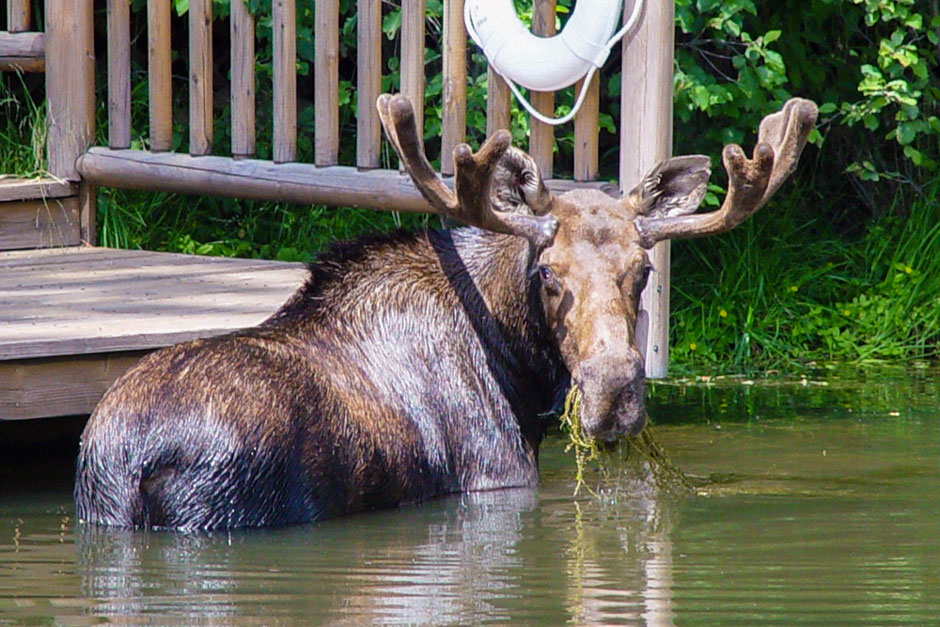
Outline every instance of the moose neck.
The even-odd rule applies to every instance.
[[[549,411],[566,387],[568,375],[545,320],[537,288],[531,277],[535,254],[528,242],[520,237],[498,234],[473,228],[464,228],[432,234],[430,241],[440,261],[442,269],[484,348],[490,369],[500,384],[526,437],[536,446],[544,430],[539,415]]]

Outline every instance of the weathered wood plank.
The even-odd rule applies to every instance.
[[[464,21],[464,0],[450,0],[444,3],[443,78],[441,173],[446,176],[452,176],[454,172],[453,152],[457,145],[464,142],[466,131],[466,49],[467,37]]]
[[[0,202],[4,202],[20,200],[30,200],[70,196],[75,195],[77,188],[73,182],[44,178],[26,179],[0,176]]]
[[[46,5],[46,61],[48,170],[51,174],[64,179],[77,180],[78,174],[75,168],[75,161],[93,141],[95,125],[94,41],[92,0],[47,0]]]
[[[415,122],[420,134],[423,136],[424,120],[424,96],[425,74],[424,58],[425,44],[425,0],[410,0],[401,4],[401,56],[400,61],[401,93],[410,99],[414,106]]]
[[[134,351],[85,356],[0,361],[0,420],[19,420],[91,413],[100,398],[115,380],[142,357],[148,351]]]
[[[381,90],[381,0],[358,0],[357,27],[357,148],[356,165],[361,168],[377,168],[380,164],[380,151],[381,127],[375,104]]]
[[[96,188],[86,182],[82,182],[79,186],[79,192],[77,198],[78,206],[80,217],[79,223],[80,227],[80,243],[87,246],[92,246],[96,245],[97,239],[97,220],[96,209],[97,193]]]
[[[148,18],[148,49],[150,150],[157,152],[172,150],[172,91],[170,13],[170,0],[149,0],[147,4]]]
[[[211,151],[213,136],[213,115],[212,74],[213,70],[212,51],[212,0],[190,0],[189,13],[189,125],[190,129],[189,150],[191,155],[205,155]]]
[[[151,153],[130,150],[116,151],[96,147],[91,149],[80,159],[79,168],[85,178],[97,185],[133,189],[140,189],[308,204],[344,205],[389,210],[412,211],[427,211],[428,206],[408,177],[396,171],[380,170],[360,172],[357,168],[345,166],[318,167],[304,163],[276,163],[253,159],[236,160],[222,157],[206,156],[197,159],[186,155],[167,153]]]
[[[276,164],[268,161],[207,156],[195,158],[183,154],[161,153],[127,150],[117,151],[95,146],[79,159],[79,171],[86,180],[100,186],[223,196],[227,197],[334,206],[350,206],[393,211],[427,212],[431,209],[406,174],[388,170],[361,171],[354,167],[334,166],[323,168],[301,163]],[[571,181],[547,181],[550,189],[571,188]],[[588,187],[602,187],[609,184],[601,183]]]
[[[31,21],[30,0],[7,0],[7,30],[12,33],[25,32],[30,30],[31,26]]]
[[[296,8],[294,0],[273,0],[273,43],[274,123],[273,159],[277,164],[296,161],[297,135],[296,39]]]
[[[28,73],[33,72],[40,73],[45,72],[46,67],[44,58],[5,57],[0,56],[0,72],[19,72]]]
[[[28,32],[0,32],[0,71],[45,72],[45,53],[46,45],[44,33]]]
[[[599,131],[599,77],[596,73],[587,87],[586,95],[581,108],[574,120],[574,161],[573,176],[576,181],[586,181],[596,179],[598,172]],[[582,78],[575,86],[575,94],[579,94],[584,82]]]
[[[672,72],[674,40],[674,0],[646,4],[644,17],[633,34],[623,45],[623,64],[621,96],[620,181],[624,191],[628,191],[655,164],[669,157],[672,143]],[[645,356],[647,377],[660,378],[666,376],[668,363],[668,331],[670,272],[669,241],[656,245],[649,255],[654,270],[641,299],[641,309],[637,324],[637,345]],[[625,3],[624,10],[627,17],[635,0]]]
[[[551,178],[553,171],[554,127],[543,123],[531,117],[530,122],[529,153],[537,163],[543,177]],[[553,36],[556,32],[555,22],[556,0],[535,0],[533,5],[532,32],[537,35],[547,37]],[[530,91],[529,99],[535,110],[544,115],[553,116],[554,112],[554,94],[550,92],[542,92]]]
[[[303,282],[308,274],[305,265],[254,260],[226,259],[131,251],[73,248],[50,251],[21,251],[0,253],[0,361],[45,357],[147,349],[254,325],[272,314]]]
[[[231,17],[230,22],[232,67],[231,72],[232,140],[232,155],[237,158],[246,158],[254,155],[256,146],[255,117],[255,27],[253,18],[248,12],[244,2],[232,2],[231,7]]]
[[[512,94],[504,79],[497,74],[490,66],[488,69],[487,98],[487,137],[499,130],[510,128],[510,111]]]
[[[109,146],[117,149],[130,147],[131,137],[131,105],[130,58],[131,54],[130,41],[130,0],[108,0],[107,6],[108,88]]]
[[[81,242],[80,229],[80,214],[78,200],[74,198],[54,198],[0,203],[0,250],[7,250],[77,245]]]
[[[0,57],[42,58],[44,56],[46,43],[44,34],[39,32],[8,32],[0,31]]]
[[[338,68],[339,56],[339,0],[317,0],[315,7],[316,35],[315,40],[314,97],[315,118],[314,159],[317,166],[330,166],[338,163],[339,143]]]

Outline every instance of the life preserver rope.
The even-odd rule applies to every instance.
[[[465,0],[464,17],[468,34],[485,55],[493,69],[506,81],[515,97],[532,116],[547,124],[556,125],[565,123],[573,119],[585,99],[587,88],[594,74],[605,63],[612,47],[634,27],[641,13],[643,0],[635,0],[630,16],[621,29],[613,34],[621,14],[621,0],[579,0],[562,32],[549,38],[535,36],[517,17],[512,0]],[[534,91],[554,91],[570,86],[581,78],[585,79],[572,111],[560,118],[550,118],[535,110],[519,90],[516,83]]]

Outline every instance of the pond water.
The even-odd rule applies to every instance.
[[[928,624],[940,617],[940,371],[918,368],[901,373],[756,384],[741,380],[677,381],[652,386],[650,407],[657,439],[674,463],[700,485],[694,493],[663,491],[633,473],[607,483],[598,496],[573,496],[575,469],[563,435],[555,434],[542,448],[542,484],[537,491],[515,490],[460,496],[391,511],[369,513],[302,527],[197,535],[89,530],[75,527],[70,493],[70,458],[59,464],[19,452],[16,463],[0,463],[0,623],[89,624],[104,622],[163,624],[360,624],[367,623],[462,624],[501,622],[513,624],[878,624]]]

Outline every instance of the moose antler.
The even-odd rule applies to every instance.
[[[489,137],[477,153],[473,153],[467,144],[460,144],[454,150],[456,195],[437,176],[427,159],[416,127],[413,107],[409,99],[402,95],[381,94],[376,104],[386,134],[417,188],[437,214],[451,217],[464,223],[491,231],[525,237],[538,249],[551,242],[559,223],[553,217],[496,211],[492,205],[490,190],[494,170],[511,143],[511,134],[503,129]]]
[[[636,221],[644,247],[650,247],[661,240],[704,236],[724,232],[736,226],[759,209],[776,191],[787,177],[794,171],[809,134],[814,125],[818,112],[816,104],[806,99],[794,98],[788,101],[780,111],[764,118],[759,127],[758,142],[754,149],[753,157],[748,159],[740,146],[731,143],[723,149],[723,162],[729,176],[728,192],[720,210],[711,213],[660,217],[640,217]]]

